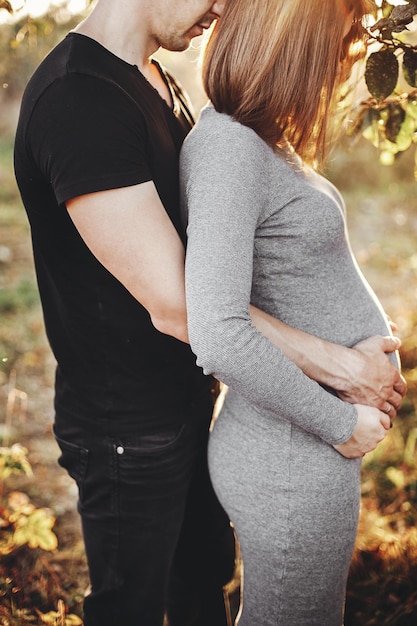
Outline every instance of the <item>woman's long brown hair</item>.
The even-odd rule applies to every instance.
[[[327,126],[333,106],[336,88],[349,74],[358,54],[358,45],[354,56],[352,44],[364,40],[364,31],[360,24],[361,17],[370,12],[369,0],[227,0],[223,16],[216,25],[207,44],[203,59],[203,83],[208,96],[217,110],[228,114],[241,123],[252,128],[271,146],[287,141],[306,162],[322,161],[325,153]],[[346,36],[347,20],[352,20],[352,27]]]

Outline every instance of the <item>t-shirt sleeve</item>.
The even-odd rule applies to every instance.
[[[196,129],[185,143],[181,155],[182,190],[184,202],[188,207],[188,236],[186,260],[186,288],[189,334],[191,346],[206,374],[212,374],[258,407],[271,411],[321,438],[330,444],[340,444],[350,438],[357,420],[357,409],[325,391],[319,384],[309,378],[276,347],[252,325],[249,312],[252,284],[255,233],[258,224],[268,212],[268,166],[265,162],[265,144],[251,131],[230,120],[228,124],[210,125]]]
[[[116,86],[101,79],[80,74],[70,74],[52,83],[37,102],[32,115],[28,135],[29,150],[41,173],[50,181],[59,204],[79,195],[138,184],[152,179],[147,152],[147,131],[145,119],[137,106]]]

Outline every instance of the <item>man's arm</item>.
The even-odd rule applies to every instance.
[[[335,390],[340,398],[351,403],[373,406],[387,413],[391,418],[395,417],[407,389],[405,380],[389,360],[386,354],[397,350],[401,343],[398,338],[375,336],[359,343],[352,349],[331,343],[287,325],[255,307],[251,306],[250,311],[253,324],[310,378]]]
[[[107,270],[115,276],[126,288],[149,312],[152,322],[159,331],[173,336],[180,340],[188,343],[184,277],[184,247],[162,204],[153,182],[146,182],[138,185],[84,195],[66,202],[69,214],[81,236],[91,251]]]

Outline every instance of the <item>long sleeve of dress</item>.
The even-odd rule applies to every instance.
[[[190,344],[199,364],[206,374],[212,374],[256,406],[265,409],[332,444],[341,444],[351,436],[357,420],[357,409],[327,392],[318,384],[309,378],[250,323],[249,305],[251,301],[254,257],[256,253],[256,234],[258,227],[277,209],[268,192],[270,172],[268,161],[279,157],[251,130],[212,110],[205,113],[207,121],[196,128],[185,142],[181,157],[181,181],[184,206],[188,212],[188,238],[186,260],[186,288]]]

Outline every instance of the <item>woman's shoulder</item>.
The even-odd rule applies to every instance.
[[[269,146],[259,137],[253,129],[243,125],[228,114],[219,112],[210,103],[202,109],[196,124],[184,142],[184,147],[186,150],[202,148],[207,149],[211,145],[215,150],[223,148],[230,152],[233,148],[240,153],[249,151],[259,153],[268,152],[273,153]]]

